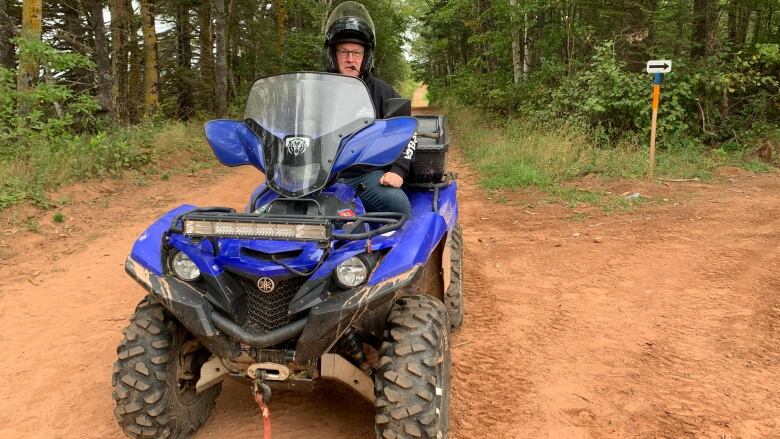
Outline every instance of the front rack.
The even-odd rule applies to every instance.
[[[235,209],[220,207],[210,207],[197,209],[178,215],[173,219],[168,232],[199,239],[227,238],[266,239],[300,241],[329,242],[336,240],[356,240],[367,239],[397,230],[406,222],[406,215],[401,213],[387,212],[374,212],[352,217],[317,215],[319,216],[242,213],[236,213]],[[336,231],[336,224],[343,225],[350,231]],[[364,231],[355,232],[360,229]]]

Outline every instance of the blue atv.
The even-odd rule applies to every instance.
[[[112,378],[118,423],[128,436],[136,438],[187,438],[206,422],[226,377],[237,378],[252,386],[259,402],[268,402],[272,388],[311,389],[319,379],[340,381],[376,405],[375,430],[378,438],[447,438],[450,396],[450,329],[459,327],[463,319],[463,250],[454,175],[446,172],[447,129],[443,116],[412,117],[408,99],[389,99],[383,108],[390,118],[378,121],[366,85],[356,78],[322,73],[291,73],[259,79],[249,93],[244,120],[212,120],[205,125],[206,136],[217,158],[226,166],[253,165],[266,174],[266,181],[255,190],[242,214],[230,208],[183,205],[163,215],[138,237],[124,268],[149,293],[136,308],[120,344]],[[404,188],[412,206],[411,217],[395,212],[366,212],[357,190],[338,181],[339,172],[353,165],[390,166],[418,133],[417,152]]]

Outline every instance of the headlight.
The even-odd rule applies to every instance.
[[[335,270],[335,279],[339,286],[346,289],[353,288],[365,282],[367,279],[369,271],[368,267],[365,261],[359,257],[353,256],[337,266]]]
[[[200,272],[196,265],[187,255],[180,251],[177,251],[171,259],[170,266],[176,276],[185,281],[194,281],[200,276]]]

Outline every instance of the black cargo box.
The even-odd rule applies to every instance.
[[[446,117],[442,115],[416,116],[418,121],[417,136],[417,147],[411,165],[410,174],[407,180],[412,183],[438,183],[443,180],[447,170],[447,154],[449,143],[449,136]]]

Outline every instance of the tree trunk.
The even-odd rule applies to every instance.
[[[72,49],[83,54],[88,54],[91,50],[88,43],[89,28],[85,26],[83,17],[84,13],[81,2],[75,0],[59,1],[60,9],[58,15],[62,21],[61,25],[56,26],[56,36],[60,39],[68,44]]]
[[[736,38],[736,30],[737,14],[736,12],[738,0],[729,0],[727,17],[728,37],[729,41],[733,43]]]
[[[702,58],[706,57],[712,53],[713,38],[717,23],[716,17],[717,15],[717,5],[716,0],[693,0],[693,27],[691,56],[694,58]]]
[[[751,46],[760,43],[764,41],[763,37],[764,29],[767,29],[769,34],[771,35],[771,10],[768,18],[765,9],[759,7],[755,14],[756,19],[752,27],[753,29],[750,44]],[[778,37],[780,37],[780,26],[778,26]],[[775,41],[779,40],[775,37]]]
[[[746,40],[749,22],[750,14],[746,0],[730,0],[728,8],[728,40],[734,45],[734,49],[738,50],[744,47]]]
[[[86,14],[83,3],[78,0],[62,0],[58,2],[59,10],[50,14],[62,21],[49,30],[48,26],[44,31],[53,33],[52,44],[59,50],[78,53],[87,56],[93,54],[92,35],[91,27],[85,18]],[[83,66],[78,66],[59,73],[58,80],[69,81],[71,90],[75,93],[81,93],[89,91],[93,88],[95,74],[94,69]],[[47,84],[55,81],[54,77],[46,80]],[[55,72],[50,72],[51,76]]]
[[[676,25],[676,37],[674,40],[674,51],[673,49],[674,58],[676,59],[680,58],[683,49],[685,38],[686,24],[684,20],[678,18]]]
[[[111,38],[112,56],[111,60],[112,70],[112,93],[111,116],[114,121],[122,125],[127,125],[129,121],[128,100],[128,43],[129,26],[127,14],[127,0],[109,0],[109,7],[111,14]]]
[[[658,11],[659,13],[659,0],[651,0],[647,2],[647,9],[646,13],[641,15],[643,22],[648,28],[648,37],[647,44],[642,45],[642,54],[645,58],[637,60],[640,64],[640,70],[642,65],[647,59],[651,59],[658,51],[657,49],[656,38],[658,29],[657,28],[659,20]]]
[[[189,20],[189,6],[180,3],[176,7],[176,12],[175,16],[176,22],[177,62],[177,117],[183,120],[187,120],[192,116],[193,108],[193,90],[191,78],[191,62],[192,58],[191,35],[191,28]]]
[[[542,9],[538,14],[535,25],[536,31],[536,36],[535,40],[541,42],[545,41],[545,32],[547,16],[547,9]],[[542,53],[542,44],[538,44],[534,46],[533,51],[534,53],[532,65],[538,67],[541,65]]]
[[[205,0],[201,3],[200,14],[200,27],[199,31],[200,53],[200,70],[202,87],[201,96],[202,107],[209,112],[214,112],[215,85],[214,82],[214,58],[213,23],[212,18],[213,4],[213,0]]]
[[[9,40],[15,36],[15,21],[11,19],[8,13],[8,9],[7,0],[0,0],[0,66],[11,70],[15,69],[15,45]]]
[[[103,8],[104,2],[101,0],[90,0],[89,5],[89,19],[93,34],[94,44],[94,48],[93,59],[96,65],[96,78],[98,89],[98,94],[97,99],[103,111],[109,111],[111,107],[112,95],[112,88],[111,61],[109,56],[108,43],[103,15]]]
[[[280,56],[280,63],[283,59],[285,34],[285,26],[287,18],[287,9],[286,0],[273,0],[273,7],[275,14],[276,35],[277,51]]]
[[[512,54],[513,76],[514,83],[519,83],[522,78],[523,70],[523,64],[521,50],[520,32],[515,19],[509,20],[512,24]],[[514,18],[518,15],[517,6],[518,0],[510,0],[510,16]],[[525,27],[522,31],[525,32]]]
[[[236,70],[238,62],[240,28],[239,24],[238,4],[238,0],[226,0],[226,29],[225,33],[226,37],[226,68],[228,81],[227,92],[228,98],[236,95],[237,91],[237,85],[240,81],[239,73]]]
[[[42,0],[24,0],[23,4],[21,28],[21,38],[31,42],[36,41],[40,41],[41,37],[42,21]],[[40,66],[35,56],[27,51],[21,51],[19,65],[17,76],[17,90],[23,93],[27,92],[31,89],[34,82],[38,79]],[[26,115],[29,111],[29,105],[21,98],[17,104],[17,113]]]
[[[157,38],[155,26],[154,4],[153,0],[140,0],[140,6],[144,43],[144,117],[149,120],[158,112],[160,100],[159,95],[159,76],[157,48]]]
[[[528,14],[525,12],[523,20],[524,25],[523,28],[523,73],[523,78],[527,77],[530,72],[531,61],[532,55],[532,42],[531,37],[529,33]]]
[[[144,54],[139,42],[138,32],[140,24],[133,7],[132,0],[126,0],[128,24],[129,75],[128,84],[128,105],[129,119],[133,124],[139,120],[143,101],[144,80],[143,76]]]
[[[571,13],[571,9],[567,3],[567,7],[566,16],[564,17],[565,23],[566,40],[565,53],[565,63],[566,67],[567,75],[571,75],[571,66],[573,55],[573,45],[571,27],[572,29],[571,23],[573,18]]]
[[[214,0],[215,32],[216,40],[215,79],[214,83],[215,99],[215,114],[217,118],[224,118],[227,114],[227,82],[228,78],[227,59],[227,46],[225,0]]]

